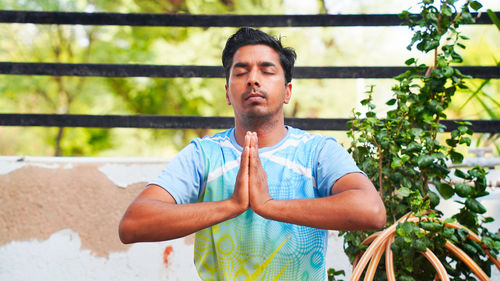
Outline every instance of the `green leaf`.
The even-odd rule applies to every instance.
[[[411,142],[407,147],[406,151],[408,152],[412,152],[419,151],[421,149],[421,145],[416,142]]]
[[[442,235],[447,238],[451,238],[453,235],[455,231],[453,228],[449,227],[445,227],[442,232]]]
[[[473,191],[472,187],[466,184],[461,183],[457,183],[456,185],[455,183],[455,190],[456,194],[464,198],[468,197],[468,196],[472,195]]]
[[[417,158],[417,163],[420,168],[425,168],[429,166],[433,163],[434,159],[432,156],[428,155],[422,155]]]
[[[413,58],[411,58],[405,61],[406,66],[407,65],[410,65],[416,62],[417,61]]]
[[[495,25],[500,32],[500,21],[499,19],[494,12],[490,9],[489,10],[488,8],[487,13],[491,20]]]
[[[391,163],[391,167],[392,169],[402,166],[403,162],[400,158],[394,158],[392,162]]]
[[[463,179],[470,180],[471,178],[472,177],[468,174],[459,169],[456,169],[454,173],[454,175],[458,177]]]
[[[447,5],[443,5],[441,9],[442,14],[449,17],[450,16],[452,15],[452,12],[451,8]]]
[[[440,194],[444,199],[448,199],[452,197],[453,196],[455,192],[452,186],[451,186],[448,184],[442,183],[438,185],[437,188]]]
[[[452,67],[448,66],[444,68],[442,72],[445,77],[451,77],[453,74],[454,73],[454,69]]]
[[[414,281],[416,280],[412,277],[408,275],[401,275],[398,280],[403,281]]]
[[[427,243],[422,239],[417,239],[415,242],[415,247],[418,251],[425,252],[427,248]]]
[[[430,202],[430,206],[431,208],[435,208],[440,202],[440,200],[439,196],[435,193],[431,191],[428,192]]]
[[[458,126],[458,128],[457,128],[460,133],[465,134],[467,133],[468,129],[468,127],[466,126]]]
[[[484,223],[489,223],[494,221],[494,218],[492,217],[485,217],[483,220]]]
[[[402,155],[401,158],[401,160],[404,162],[406,162],[410,160],[410,156],[405,154],[406,155]]]
[[[437,40],[430,40],[426,41],[423,41],[424,45],[422,50],[426,52],[427,52],[436,48],[439,46],[439,41]],[[417,48],[419,47],[417,44]]]
[[[391,106],[395,104],[397,100],[395,99],[390,99],[390,100],[386,102],[386,106],[387,105]]]
[[[468,253],[471,254],[475,254],[477,253],[477,249],[473,246],[467,243],[463,243],[465,244],[462,244],[462,248]]]
[[[370,111],[366,113],[366,117],[371,118],[372,118],[376,117],[376,113],[372,111]]]
[[[457,152],[453,150],[449,152],[450,159],[451,159],[453,164],[459,164],[463,162],[464,156],[460,153]]]
[[[487,246],[487,247],[491,249],[495,247],[495,243],[493,242],[496,242],[492,239],[488,237],[483,237],[482,239],[482,243]]]
[[[403,188],[399,188],[398,191],[403,197],[408,197],[410,195],[411,191],[406,187],[401,187]]]
[[[415,137],[419,137],[423,132],[424,131],[420,128],[413,128],[410,130],[410,134]]]
[[[482,7],[483,7],[482,4],[477,1],[472,1],[470,4],[471,8],[477,11],[478,10]]]
[[[458,229],[457,232],[460,239],[460,241],[466,241],[468,236],[468,234],[467,230],[463,229]]]
[[[426,230],[435,232],[441,230],[442,226],[442,224],[433,222],[422,222],[419,224],[423,227],[422,228]]]
[[[371,98],[366,98],[368,99],[364,99],[360,101],[361,105],[366,105],[370,103],[371,102]]]
[[[461,144],[467,144],[465,145],[470,146],[471,144],[471,140],[472,142],[471,138],[467,137],[462,137],[459,142]]]
[[[478,201],[476,199],[470,198],[466,200],[465,205],[468,208],[472,211],[476,213],[482,214],[486,212],[486,208]]]

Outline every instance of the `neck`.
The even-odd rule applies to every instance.
[[[235,119],[235,130],[234,132],[236,141],[240,146],[244,147],[244,138],[247,131],[256,132],[258,137],[258,141],[259,147],[269,147],[274,145],[280,141],[285,137],[287,133],[287,129],[284,124],[284,118],[283,117],[273,120],[259,120],[259,118],[252,118],[245,120]]]

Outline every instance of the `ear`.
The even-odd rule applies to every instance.
[[[291,82],[286,85],[286,89],[284,90],[286,90],[284,100],[284,104],[288,104],[291,98],[292,90],[292,84]]]
[[[229,96],[229,89],[227,84],[225,84],[225,95],[226,101],[228,105],[231,105],[231,102]]]

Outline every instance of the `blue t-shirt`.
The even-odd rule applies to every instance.
[[[322,280],[326,279],[325,257],[327,242],[327,231],[320,229],[264,219],[249,209],[239,216],[204,229],[197,232],[195,240],[195,263],[200,277],[204,280]],[[267,177],[270,194],[273,198],[279,200],[313,198],[328,196],[332,186],[339,178],[349,173],[361,172],[345,149],[332,138],[309,133],[292,127],[288,127],[287,135],[276,145],[259,149],[259,156]],[[148,184],[159,185],[168,191],[178,204],[226,200],[232,195],[240,163],[242,148],[234,139],[234,128],[208,137],[195,139],[172,160],[158,178]]]

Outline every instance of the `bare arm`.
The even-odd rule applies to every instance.
[[[227,200],[215,202],[210,202],[187,204],[176,204],[172,196],[162,188],[155,185],[151,185],[140,194],[132,203],[127,210],[120,223],[119,230],[120,239],[124,243],[160,241],[173,239],[185,236],[212,225],[239,215],[238,207]]]
[[[385,207],[375,188],[368,178],[360,173],[351,173],[339,178],[331,188],[331,195],[323,198],[282,200],[274,200],[269,194],[267,183],[267,176],[260,162],[256,134],[251,143],[250,155],[249,182],[250,204],[254,211],[265,218],[290,223],[318,228],[336,230],[355,230],[380,229],[385,225],[386,219]]]
[[[236,180],[235,189],[232,195],[229,199],[215,202],[206,202],[187,204],[176,204],[175,200],[166,190],[161,187],[156,185],[152,185],[145,189],[129,206],[120,223],[119,230],[120,239],[124,243],[160,241],[173,239],[185,236],[210,226],[235,217],[242,213],[249,208],[248,187],[248,147],[243,151],[241,159],[240,168]]]
[[[344,176],[337,181],[331,189],[336,190],[334,194],[327,197],[311,199],[277,200],[269,200],[255,211],[264,217],[269,219],[324,229],[339,230],[373,230],[382,228],[385,224],[386,220],[386,215],[384,206],[378,194],[370,181],[363,175],[359,173],[352,173]]]

